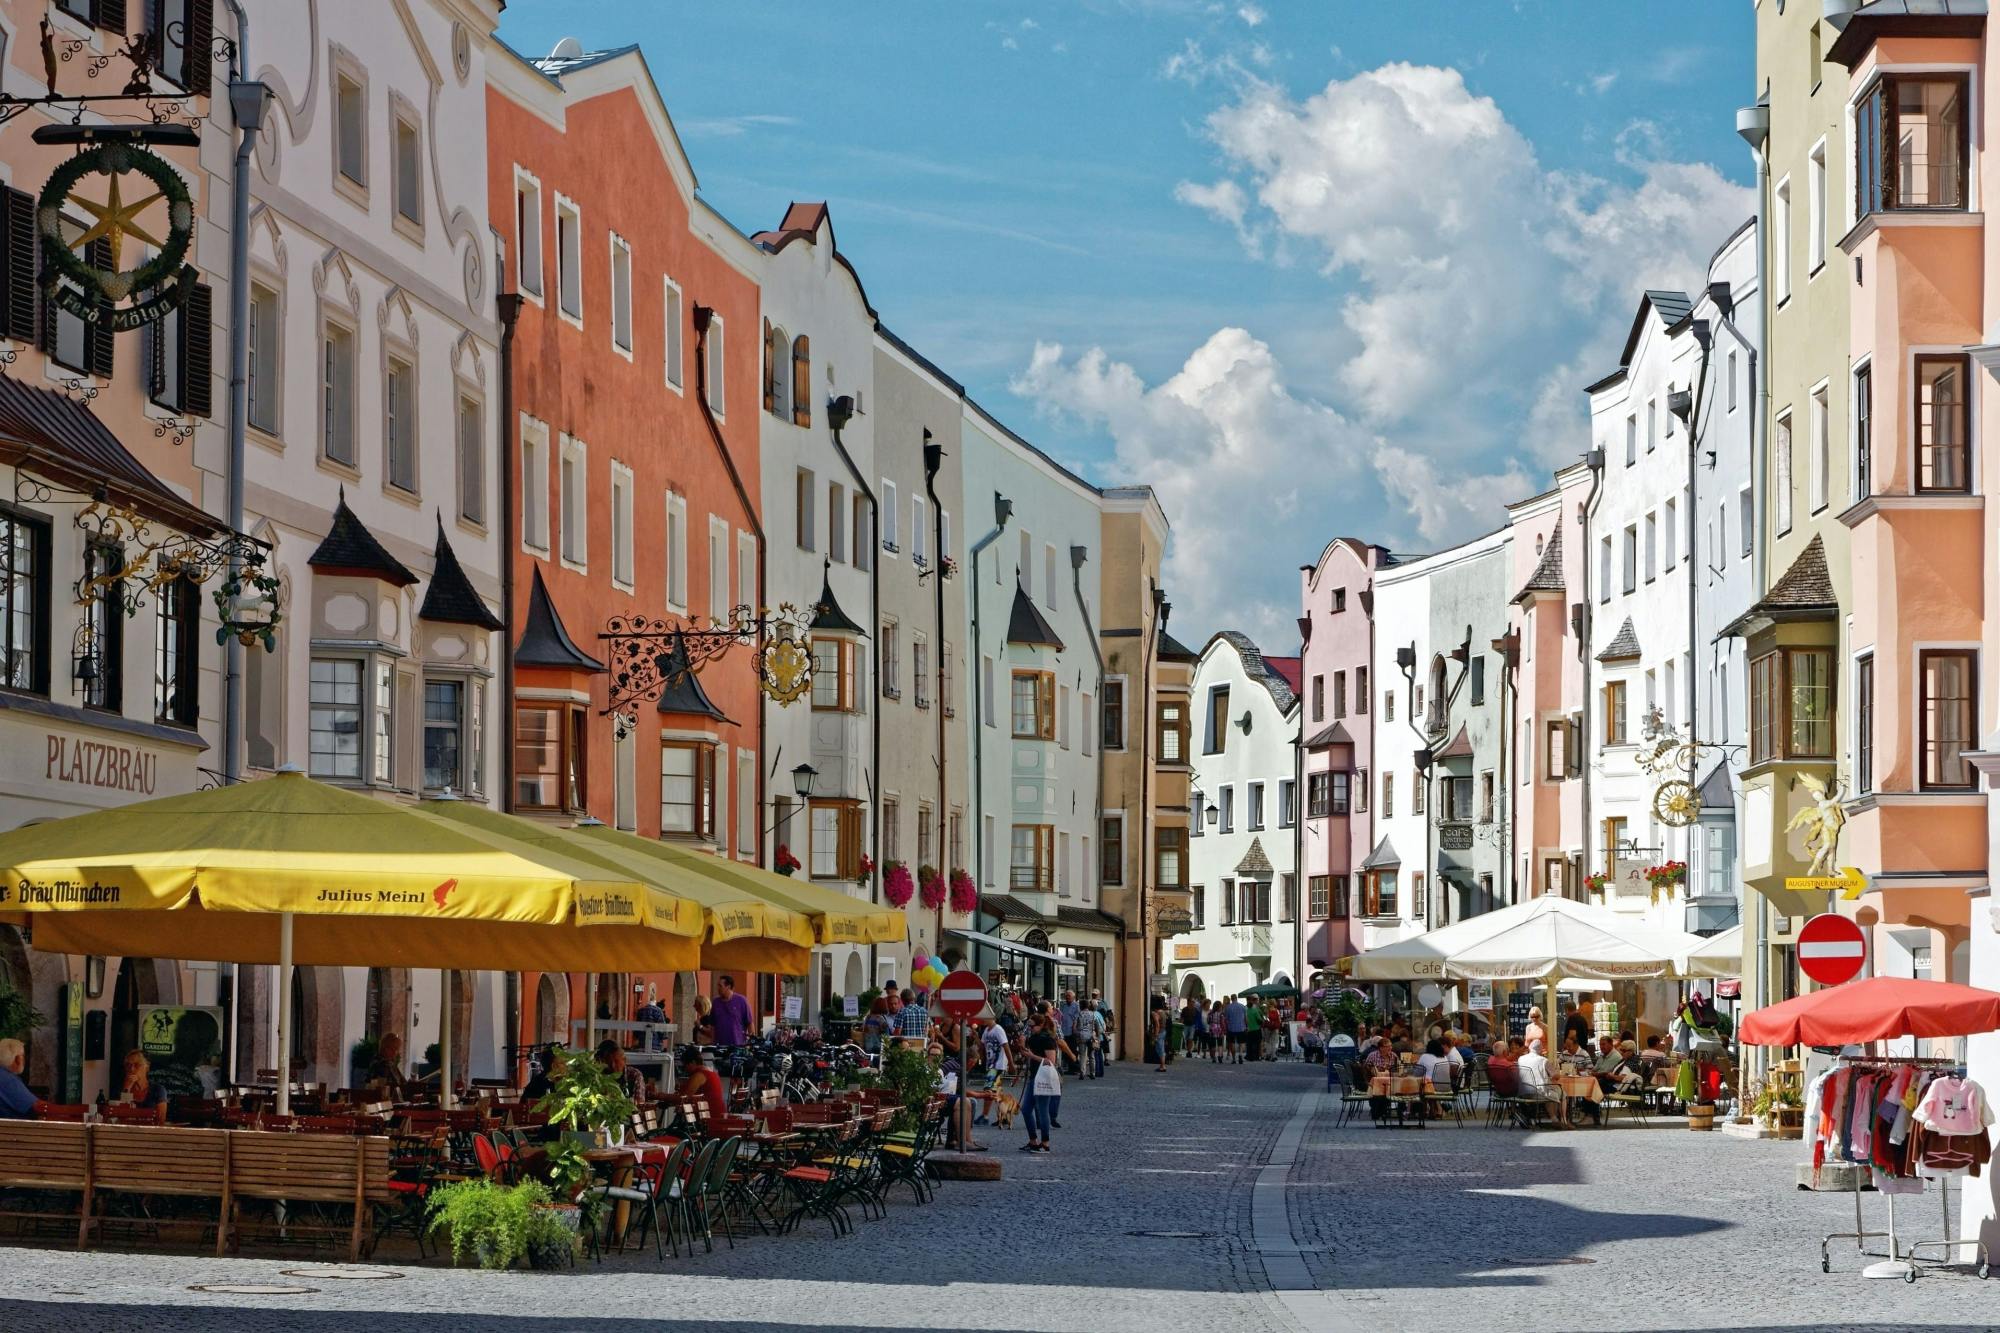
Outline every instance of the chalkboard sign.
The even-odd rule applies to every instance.
[[[84,989],[81,984],[72,983],[62,986],[62,1049],[60,1097],[56,1100],[73,1106],[83,1101]]]
[[[1532,1007],[1532,996],[1523,990],[1508,995],[1507,1008],[1507,1029],[1510,1037],[1525,1038],[1530,1019],[1529,1014]]]

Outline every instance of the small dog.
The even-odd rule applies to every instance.
[[[995,1127],[1010,1128],[1019,1109],[1019,1102],[1014,1096],[1001,1089],[995,1089],[992,1093],[988,1109]]]

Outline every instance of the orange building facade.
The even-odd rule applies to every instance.
[[[700,673],[633,698],[615,685],[612,644],[600,637],[623,617],[698,629],[762,602],[763,536],[759,523],[759,299],[756,249],[695,197],[695,178],[642,56],[632,49],[536,61],[496,58],[487,98],[490,205],[504,251],[501,289],[519,298],[507,362],[511,400],[506,435],[513,655],[506,807],[519,816],[565,823],[587,819],[748,861],[759,860],[762,793],[760,698],[745,646],[735,646]],[[567,976],[529,974],[521,977],[519,1043],[579,1040],[578,1022],[628,1021],[650,999],[691,1034],[693,995],[711,993],[708,974]],[[733,980],[764,1018],[776,1007],[777,979],[738,975]]]

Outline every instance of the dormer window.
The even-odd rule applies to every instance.
[[[1345,587],[1338,587],[1332,590],[1332,603],[1331,610],[1335,613],[1346,611],[1347,591]]]
[[[1890,211],[1961,211],[1967,209],[1967,77],[1963,74],[1887,75],[1876,81],[1856,106],[1856,215]]]

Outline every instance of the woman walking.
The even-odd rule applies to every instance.
[[[1026,1152],[1052,1152],[1050,1132],[1056,1123],[1061,1097],[1060,1058],[1072,1060],[1076,1057],[1059,1036],[1052,1016],[1037,1014],[1032,1021],[1030,1034],[1025,1041],[1026,1056],[1021,1108],[1029,1140],[1020,1150]]]

